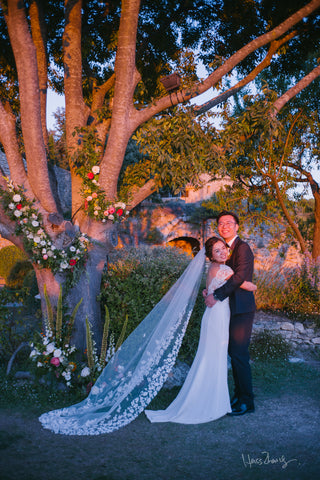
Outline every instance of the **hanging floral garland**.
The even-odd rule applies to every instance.
[[[115,203],[114,204],[105,200],[104,192],[99,185],[100,166],[94,165],[89,169],[85,167],[79,170],[78,172],[81,176],[83,180],[83,185],[81,193],[84,200],[84,208],[89,216],[103,222],[110,220],[114,223],[123,220],[129,213],[126,209],[126,204],[120,201]]]
[[[7,177],[7,190],[0,189],[0,195],[2,199],[2,205],[7,216],[16,223],[15,233],[17,236],[22,235],[26,251],[31,255],[31,259],[38,267],[50,269],[54,274],[64,272],[67,276],[66,284],[70,286],[75,284],[80,275],[87,260],[88,248],[90,241],[86,234],[81,233],[75,237],[70,245],[64,249],[60,249],[56,247],[43,227],[42,216],[34,206],[34,202],[27,199],[21,186],[16,187]]]
[[[113,202],[106,200],[105,196],[105,192],[101,187],[99,183],[100,168],[99,163],[101,159],[100,150],[101,145],[98,139],[97,133],[95,129],[89,126],[76,129],[74,133],[78,135],[81,148],[74,153],[71,159],[77,174],[81,177],[82,181],[81,195],[83,199],[83,208],[88,216],[104,223],[108,221],[119,222],[125,218],[130,213],[126,209],[126,197],[120,198]]]

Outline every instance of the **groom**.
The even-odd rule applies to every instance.
[[[237,234],[239,227],[239,220],[236,214],[232,212],[224,211],[218,215],[217,220],[218,231],[220,235],[226,242],[230,250],[230,254],[226,264],[232,268],[234,273],[223,286],[215,290],[213,294],[207,296],[205,302],[208,307],[212,307],[217,301],[221,301],[229,296],[230,308],[231,312],[229,334],[229,343],[228,352],[231,358],[231,362],[235,388],[233,397],[231,401],[232,412],[228,414],[232,416],[237,416],[252,412],[254,412],[254,397],[252,389],[252,382],[249,352],[248,350],[250,341],[255,310],[255,302],[253,293],[243,289],[239,288],[243,281],[252,281],[253,270],[254,266],[254,257],[249,245],[240,239]]]

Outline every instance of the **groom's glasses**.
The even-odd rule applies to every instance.
[[[235,225],[235,222],[229,221],[225,222],[220,222],[218,223],[218,227],[230,226]]]

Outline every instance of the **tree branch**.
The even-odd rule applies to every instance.
[[[256,38],[240,49],[228,59],[225,62],[203,81],[196,84],[190,88],[181,90],[160,99],[144,109],[137,111],[132,119],[133,123],[132,128],[133,131],[140,125],[156,114],[168,108],[187,101],[203,93],[213,86],[225,75],[229,73],[232,69],[253,52],[259,48],[278,38],[286,32],[305,17],[309,15],[320,6],[320,0],[313,0],[288,18],[283,22],[272,30]]]
[[[14,116],[8,103],[4,106],[0,100],[0,141],[3,146],[10,171],[11,177],[16,184],[28,186],[30,188],[21,155],[19,150],[19,146],[16,131],[16,121]]]
[[[131,210],[137,205],[147,198],[153,193],[157,190],[157,188],[154,180],[152,179],[148,181],[141,187],[134,187],[134,188],[131,192],[131,200],[127,208],[129,211]]]
[[[300,245],[301,249],[303,253],[307,252],[307,247],[304,240],[298,227],[293,220],[286,206],[281,193],[277,180],[274,176],[269,176],[270,179],[275,189],[276,195],[278,199],[281,208],[290,226],[294,232],[297,239]]]
[[[8,4],[8,9],[5,15],[9,36],[15,59],[18,75],[20,99],[21,111],[21,123],[23,135],[29,181],[34,194],[39,200],[44,208],[48,211],[53,212],[57,210],[55,201],[50,186],[45,146],[42,132],[40,110],[39,84],[37,72],[37,64],[36,51],[28,27],[25,10],[21,6],[20,0],[11,0]]]
[[[276,115],[281,109],[287,103],[295,96],[301,91],[305,88],[320,75],[320,65],[316,66],[311,72],[301,79],[295,86],[291,88],[284,94],[275,101],[273,105],[274,108],[273,115]]]
[[[81,18],[82,0],[77,0],[71,1],[65,0],[65,27],[63,35],[64,87],[65,85],[65,92],[66,142],[68,146],[68,151],[70,160],[72,155],[79,147],[78,143],[79,139],[74,133],[76,128],[85,126],[87,122],[87,118],[89,113],[83,99],[82,80],[82,63],[81,40]],[[72,162],[70,162],[72,193],[72,214],[79,210],[82,204],[82,199],[80,193],[82,182],[76,171]]]
[[[237,93],[246,85],[256,78],[256,76],[268,66],[269,66],[274,55],[281,46],[286,43],[292,38],[297,35],[297,30],[291,32],[280,40],[271,42],[268,52],[266,56],[260,64],[256,67],[243,79],[231,88],[212,99],[201,105],[193,107],[193,111],[198,115],[202,114],[219,104],[226,101],[229,98]]]
[[[133,102],[133,96],[136,85],[139,80],[135,64],[136,46],[136,38],[140,5],[140,0],[122,0],[122,7],[119,30],[117,52],[115,64],[115,83],[113,109],[107,147],[102,161],[99,182],[105,190],[107,199],[113,199],[116,195],[118,178],[128,141],[132,133],[132,117],[135,113]]]
[[[47,88],[48,76],[47,71],[48,63],[46,47],[46,36],[43,17],[43,13],[40,0],[34,0],[30,5],[30,11],[29,9],[31,24],[31,29],[32,37],[36,50],[38,70],[38,77],[40,93],[41,117],[42,132],[46,147],[48,148],[48,135],[46,121],[47,99]]]

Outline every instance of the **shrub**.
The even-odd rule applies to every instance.
[[[111,254],[108,270],[103,276],[100,297],[102,313],[106,305],[109,311],[111,320],[110,328],[117,339],[120,334],[126,315],[128,315],[128,322],[126,336],[130,334],[160,300],[180,276],[190,261],[190,257],[172,248],[154,247],[142,247],[117,250]]]
[[[279,334],[274,333],[268,330],[263,331],[253,335],[251,344],[250,345],[250,353],[251,357],[255,360],[287,360],[292,350],[290,344]]]
[[[5,280],[7,283],[7,279],[12,269],[18,261],[27,260],[27,256],[24,252],[14,245],[3,247],[0,251],[0,274]]]
[[[320,304],[319,281],[319,265],[312,261],[309,256],[305,256],[305,260],[301,267],[286,269],[281,269],[281,265],[277,263],[265,267],[265,269],[255,273],[254,281],[258,287],[256,294],[256,301],[258,309],[273,311],[281,311],[286,313],[290,318],[301,321],[310,320],[315,321],[318,327],[320,327]]]
[[[31,270],[33,273],[33,268],[31,262],[27,260],[18,260],[14,265],[10,271],[6,282],[7,286],[11,288],[20,288],[23,286],[25,277],[26,277]]]

